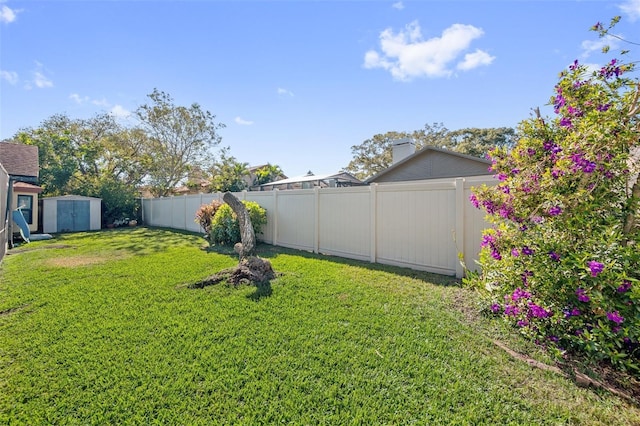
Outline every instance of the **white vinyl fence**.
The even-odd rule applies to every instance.
[[[234,194],[240,199],[256,202],[267,210],[267,223],[258,237],[261,241],[275,245],[379,263],[406,267],[448,275],[463,276],[464,272],[457,255],[462,252],[467,268],[474,270],[480,247],[481,231],[488,226],[483,212],[474,208],[469,201],[471,186],[495,185],[496,181],[484,175],[480,177],[448,179],[344,188],[331,188],[254,192],[245,192]],[[203,232],[194,219],[199,207],[216,199],[222,200],[222,193],[190,195],[142,200],[142,216],[145,225]]]

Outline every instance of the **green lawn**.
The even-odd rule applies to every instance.
[[[0,266],[0,424],[186,424],[341,424],[640,424],[640,410],[605,392],[577,387],[573,382],[514,359],[492,343],[495,331],[487,320],[469,318],[457,307],[473,296],[447,277],[264,246],[260,251],[282,275],[272,281],[270,289],[219,285],[197,290],[186,286],[237,262],[233,255],[202,251],[202,237],[163,230],[133,228],[103,232],[60,235],[54,240],[32,243],[11,251]]]

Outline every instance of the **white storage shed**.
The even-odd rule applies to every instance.
[[[101,229],[101,218],[102,214],[101,207],[102,200],[98,198],[75,195],[67,195],[63,196],[44,198],[42,207],[43,221],[43,233],[77,232]]]

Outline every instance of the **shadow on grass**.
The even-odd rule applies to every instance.
[[[185,241],[185,237],[190,237],[196,240],[202,235],[191,232],[165,228],[150,228],[142,226],[135,227],[124,227],[98,231],[108,237],[103,240],[104,247],[116,250],[125,250],[135,254],[144,254],[164,251],[168,248],[178,245],[184,245]],[[64,238],[65,234],[60,234]],[[91,232],[86,235],[91,235]]]
[[[255,287],[256,288],[254,292],[246,296],[249,299],[253,301],[258,302],[264,298],[270,297],[273,291],[271,285],[270,281],[267,281],[263,283],[256,284]]]
[[[374,271],[382,271],[404,277],[416,279],[428,283],[444,286],[461,286],[461,280],[451,276],[444,275],[402,267],[373,263],[323,254],[318,254],[306,251],[287,248],[264,243],[258,243],[256,250],[258,256],[265,259],[274,259],[281,255],[297,256],[302,258],[319,260],[362,268]],[[225,255],[237,260],[238,256],[231,246],[214,246],[206,248],[207,252],[221,255]]]

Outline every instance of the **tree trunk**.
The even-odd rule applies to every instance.
[[[223,200],[230,206],[237,216],[239,222],[241,237],[241,246],[238,251],[241,263],[246,258],[253,256],[255,256],[256,246],[256,241],[253,228],[248,211],[242,202],[230,192],[226,192],[223,196]]]

